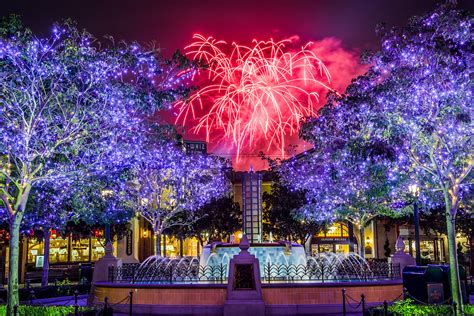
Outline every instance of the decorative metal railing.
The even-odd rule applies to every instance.
[[[137,264],[125,264],[120,267],[109,267],[109,281],[113,282],[132,283],[138,283],[142,284],[147,283],[159,284],[188,283],[227,283],[227,265],[223,265],[210,266],[212,265],[202,266],[198,264],[179,265],[171,264],[165,265],[155,264],[149,265],[145,267],[141,267]]]
[[[399,265],[376,261],[372,262],[348,262],[308,261],[307,265],[276,264],[266,263],[261,272],[262,282],[271,283],[317,282],[362,281],[386,280],[397,279],[401,277]],[[109,281],[113,282],[132,283],[142,284],[147,283],[162,284],[185,283],[227,283],[228,275],[228,268],[226,264],[201,266],[198,262],[191,261],[184,264],[177,264],[172,262],[154,263],[143,266],[136,264],[125,264],[120,267],[109,269]]]
[[[335,262],[331,263],[325,262],[309,262],[305,265],[265,264],[262,275],[262,281],[270,283],[295,282],[309,282],[307,281],[322,282],[353,281],[388,280],[400,278],[400,266],[383,262],[374,262],[358,265],[341,264],[340,262]]]
[[[135,276],[136,273],[140,265],[139,263],[132,263],[128,264],[123,264],[122,266],[118,267],[109,267],[109,269],[108,274],[109,272],[108,278],[110,282],[129,282],[134,282]]]

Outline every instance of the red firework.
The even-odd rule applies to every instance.
[[[266,41],[253,40],[251,47],[233,43],[229,45],[223,41],[218,41],[211,37],[206,38],[201,35],[193,35],[194,42],[186,47],[186,53],[194,59],[203,61],[208,66],[209,84],[195,93],[187,101],[176,103],[179,113],[176,121],[185,124],[191,114],[195,120],[197,107],[206,112],[197,119],[199,120],[193,131],[197,133],[204,129],[208,143],[212,132],[223,131],[223,138],[231,140],[236,149],[237,162],[243,148],[253,149],[256,144],[264,140],[269,150],[273,145],[281,151],[281,157],[285,157],[285,135],[297,134],[303,118],[316,115],[319,96],[317,89],[330,89],[323,80],[329,83],[330,75],[326,67],[311,49],[312,42],[309,42],[297,50],[288,49],[292,44],[292,39],[287,39],[276,42],[272,40]]]

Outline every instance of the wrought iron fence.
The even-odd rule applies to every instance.
[[[294,265],[290,264],[276,264],[268,263],[264,265],[261,274],[262,281],[270,283],[315,282],[389,280],[401,278],[400,266],[386,262],[350,263],[346,262],[308,261],[307,264]],[[143,267],[138,264],[125,264],[120,267],[109,267],[109,282],[145,284],[144,283],[166,284],[179,283],[227,283],[228,275],[228,268],[226,264],[201,266],[198,262],[187,262],[187,264],[177,264],[172,262],[165,264],[150,264]]]
[[[122,266],[118,267],[109,267],[109,271],[108,272],[109,274],[108,278],[110,282],[129,282],[133,283],[135,278],[136,271],[137,271],[140,265],[139,263],[131,263],[129,264],[123,264]]]
[[[109,282],[136,283],[152,283],[156,284],[189,283],[227,283],[227,265],[210,265],[202,266],[198,264],[181,265],[177,264],[171,264],[165,265],[155,264],[149,265],[145,267],[141,267],[137,264],[125,264],[120,267],[109,267]]]
[[[400,266],[384,262],[374,262],[363,265],[354,265],[342,264],[339,262],[327,263],[329,262],[312,262],[305,265],[272,264],[268,263],[264,266],[262,277],[263,281],[269,283],[314,281],[319,282],[344,281],[358,281],[383,280],[400,279]]]

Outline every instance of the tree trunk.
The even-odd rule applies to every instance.
[[[19,284],[18,276],[19,264],[19,246],[20,230],[21,216],[15,216],[13,223],[10,224],[10,228],[9,232],[10,234],[9,249],[9,262],[8,285],[7,308],[7,316],[13,315],[13,310],[14,306],[19,305],[19,296],[18,292]]]
[[[359,253],[362,258],[365,258],[365,229],[364,225],[360,225],[360,229],[359,227],[360,233],[360,246]]]
[[[159,233],[155,233],[155,255],[160,256],[161,256],[161,234]]]
[[[44,252],[43,254],[44,258],[42,272],[42,279],[41,286],[44,287],[48,286],[49,272],[49,263],[50,243],[50,229],[48,228],[49,229],[45,229],[44,236]]]
[[[306,239],[303,245],[305,249],[306,254],[311,256],[312,255],[311,250],[311,246],[313,235],[309,234],[308,234]]]
[[[469,239],[470,251],[470,275],[474,275],[474,239],[472,235],[471,235]]]
[[[450,267],[450,280],[451,290],[453,302],[457,304],[458,312],[457,310],[458,315],[462,315],[462,298],[460,282],[459,271],[458,259],[457,254],[457,248],[455,238],[455,220],[448,203],[446,213],[447,234],[448,240],[448,251]]]

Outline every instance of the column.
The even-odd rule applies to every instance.
[[[354,235],[353,224],[351,222],[347,222],[349,238],[349,252],[354,252]]]

